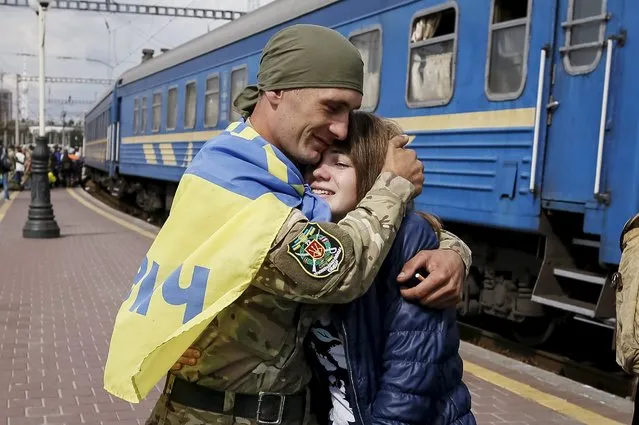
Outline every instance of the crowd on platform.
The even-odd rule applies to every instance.
[[[2,198],[9,199],[9,191],[15,191],[30,190],[30,179],[32,171],[32,157],[34,146],[30,145],[0,147],[0,180],[2,184]],[[80,154],[74,147],[62,147],[53,144],[49,149],[49,169],[48,174],[50,187],[72,187],[80,183],[83,162]]]

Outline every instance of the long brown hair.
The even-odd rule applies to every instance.
[[[389,142],[393,137],[403,134],[401,127],[394,121],[380,117],[371,113],[360,111],[353,111],[350,116],[349,121],[348,137],[341,146],[351,159],[357,176],[357,201],[361,201],[373,185],[383,168],[385,161]],[[439,237],[443,228],[441,221],[434,215],[421,212],[416,212],[428,221]]]

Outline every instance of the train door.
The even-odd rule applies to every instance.
[[[601,226],[607,213],[608,199],[605,182],[604,153],[610,137],[608,130],[610,121],[614,118],[608,105],[611,98],[609,88],[614,86],[617,75],[613,72],[615,60],[619,58],[615,33],[623,16],[624,0],[556,0],[555,35],[551,51],[550,95],[546,105],[547,135],[541,194],[543,204],[549,209],[583,214],[582,230],[584,238],[572,229],[560,236],[553,226],[545,226],[546,244],[543,263],[531,299],[535,302],[573,313],[581,320],[601,319],[598,324],[611,325],[606,320],[614,315],[614,291],[606,282],[605,273],[595,267],[593,247],[599,254],[600,242],[588,236],[602,234]]]
[[[108,169],[111,163],[112,141],[112,133],[113,126],[111,120],[111,110],[109,109],[105,112],[106,118],[106,148],[104,154],[105,164]]]
[[[558,6],[555,41],[552,51],[551,93],[547,107],[547,140],[542,191],[542,199],[551,207],[555,204],[559,209],[580,210],[586,203],[603,198],[602,171],[602,151],[605,144],[608,97],[608,88],[612,78],[611,67],[614,46],[608,35],[615,31],[610,26],[611,17],[618,18],[622,10],[623,0],[558,0]]]
[[[116,165],[119,161],[120,134],[120,121],[119,116],[120,118],[121,104],[121,98],[117,98],[116,105],[114,112],[113,124],[114,125],[113,134],[112,160]]]
[[[121,98],[118,97],[114,107],[110,109],[109,114],[110,117],[107,135],[107,159],[110,176],[114,174],[119,160],[119,121]]]

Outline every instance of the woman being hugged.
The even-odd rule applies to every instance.
[[[438,310],[411,303],[402,297],[396,279],[403,265],[421,249],[438,249],[438,235],[443,231],[440,222],[430,215],[409,210],[403,222],[392,247],[373,284],[365,295],[347,304],[335,306],[314,324],[307,338],[308,358],[314,368],[313,409],[320,424],[341,425],[401,424],[476,425],[472,414],[470,392],[462,380],[463,364],[458,352],[460,340],[454,308]],[[324,154],[321,162],[306,174],[314,192],[325,199],[330,205],[334,221],[338,221],[354,208],[365,195],[382,170],[389,140],[394,136],[402,134],[401,128],[393,122],[365,112],[355,112],[351,114],[347,141],[334,146]]]

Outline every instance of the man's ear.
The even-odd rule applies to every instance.
[[[283,95],[283,90],[275,90],[273,91],[265,91],[263,95],[266,99],[273,107],[277,107],[282,101]]]

